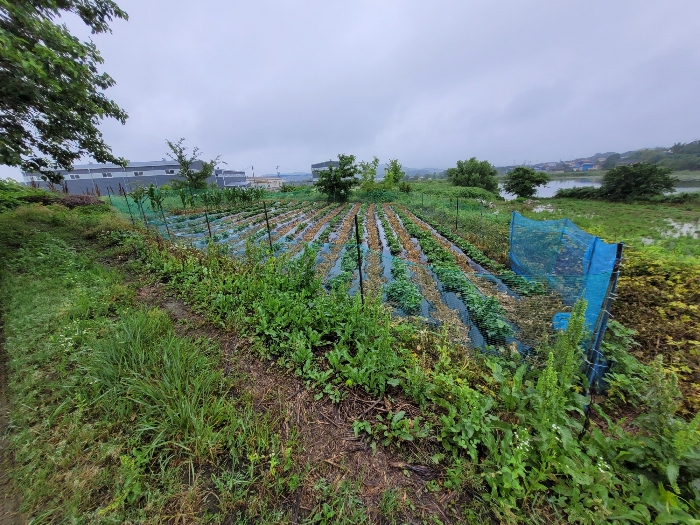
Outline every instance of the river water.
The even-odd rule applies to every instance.
[[[600,179],[595,179],[578,178],[574,179],[561,179],[553,180],[545,186],[540,186],[535,197],[544,198],[553,197],[559,189],[564,189],[587,186],[600,187],[601,183]],[[700,181],[680,181],[676,186],[676,193],[683,192],[700,192]],[[501,195],[507,200],[513,200],[515,196],[504,192],[502,186],[503,185],[499,185]]]

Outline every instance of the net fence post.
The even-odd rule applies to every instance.
[[[120,191],[125,199],[129,212],[130,217],[132,224],[132,226],[135,226],[135,222],[131,208],[128,200],[128,196],[126,191],[121,187],[121,183],[119,183],[119,185]]]
[[[485,205],[481,204],[480,209],[480,224],[479,233],[480,239],[483,239],[483,214],[484,206]]]
[[[168,234],[168,236],[171,242],[173,241],[173,238],[171,233],[169,229],[168,223],[164,213],[162,202],[161,202],[159,206],[166,230]]]
[[[355,214],[354,218],[355,224],[356,247],[357,251],[357,260],[359,276],[359,283],[361,298],[361,303],[364,307],[364,293],[363,288],[362,265],[361,251],[360,244],[359,231],[358,214]]]
[[[459,208],[459,197],[457,197],[456,200],[456,208],[455,227],[455,232],[459,231],[458,230],[458,226]]]
[[[271,235],[269,221],[265,202],[263,199],[263,204],[266,223],[268,238],[270,249],[272,255],[274,253],[273,246],[271,239]]]
[[[209,199],[208,194],[203,194],[202,196],[205,209],[204,212],[210,240],[214,239],[213,238],[209,219],[208,214],[208,203]]]

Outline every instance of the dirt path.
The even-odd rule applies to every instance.
[[[375,213],[375,204],[371,203],[367,209],[365,227],[367,234],[367,242],[369,250],[367,257],[366,273],[368,277],[367,282],[368,292],[374,294],[380,294],[384,283],[382,271],[381,259],[382,247],[376,222],[377,220]]]
[[[249,350],[250,342],[230,331],[214,327],[203,317],[191,311],[189,307],[162,284],[144,286],[137,294],[144,304],[161,308],[168,312],[174,321],[178,335],[196,338],[202,337],[219,343],[224,359],[222,365],[224,373],[245,377],[246,393],[250,395],[256,410],[269,413],[276,420],[281,421],[284,431],[281,436],[283,443],[295,433],[300,455],[295,460],[308,464],[309,470],[304,483],[282,503],[292,510],[293,516],[307,516],[314,506],[312,486],[324,478],[338,483],[342,480],[360,480],[359,494],[376,523],[390,523],[377,513],[383,493],[395,489],[400,499],[409,498],[416,506],[415,514],[421,515],[423,520],[432,515],[440,518],[442,523],[454,523],[454,519],[445,508],[455,496],[447,493],[440,499],[426,489],[426,482],[441,475],[441,469],[430,467],[428,457],[419,458],[414,452],[402,455],[380,445],[374,453],[366,440],[356,437],[352,428],[353,420],[360,419],[374,421],[377,415],[404,410],[411,419],[422,414],[415,405],[400,399],[374,399],[356,389],[349,390],[346,397],[338,405],[325,398],[317,402],[302,380],[257,357]],[[412,519],[400,522],[421,523]]]
[[[2,321],[0,318],[0,525],[9,525],[22,524],[26,522],[19,513],[19,497],[14,491],[8,475],[13,460],[8,448],[9,443],[5,436],[9,423],[9,414],[8,369],[8,358],[5,350]]]

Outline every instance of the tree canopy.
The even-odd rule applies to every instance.
[[[508,172],[504,180],[504,190],[508,193],[527,198],[534,196],[539,186],[546,184],[551,181],[551,177],[547,174],[543,172],[537,171],[529,167],[519,166]]]
[[[662,194],[668,191],[673,191],[677,180],[670,176],[672,169],[647,163],[637,163],[635,164],[618,166],[608,171],[603,178],[603,183],[599,191],[601,196],[609,201],[643,199]]]
[[[327,196],[329,201],[344,202],[348,200],[352,187],[359,184],[358,176],[360,172],[360,168],[355,163],[355,155],[338,154],[339,167],[330,166],[326,169],[318,171],[319,179],[315,184],[319,191]]]
[[[449,168],[447,171],[448,180],[457,186],[479,187],[493,193],[498,193],[498,183],[496,178],[497,170],[487,161],[478,161],[474,156],[468,160],[464,161],[458,161],[456,168]]]
[[[405,177],[405,172],[403,171],[401,163],[399,163],[397,159],[390,159],[388,164],[385,169],[384,183],[388,186],[393,186],[400,183]]]
[[[172,159],[177,161],[180,167],[177,175],[183,179],[172,184],[174,188],[188,187],[192,189],[203,189],[207,187],[207,179],[213,175],[214,171],[220,160],[220,155],[209,161],[202,161],[200,158],[200,149],[195,146],[190,154],[187,147],[183,145],[184,139],[183,137],[176,142],[166,141],[171,151],[167,155]],[[201,163],[201,168],[197,171],[196,166]]]
[[[51,182],[58,183],[63,179],[55,170],[72,168],[74,161],[87,154],[99,162],[110,162],[125,166],[126,161],[113,155],[97,126],[101,119],[114,118],[123,124],[128,116],[115,102],[107,98],[103,92],[116,83],[108,74],[97,71],[103,59],[93,42],[81,42],[71,34],[65,24],[57,24],[53,20],[65,13],[74,13],[95,33],[110,32],[109,23],[116,18],[127,20],[128,15],[110,0],[0,0],[0,164],[16,166],[27,172],[41,172]]]
[[[375,185],[375,180],[379,163],[379,159],[375,156],[374,156],[372,161],[359,161],[359,169],[361,174],[362,182],[362,189],[366,191],[372,190]]]
[[[607,157],[602,166],[602,168],[608,170],[614,168],[616,165],[621,159],[621,155],[619,153],[615,153]]]

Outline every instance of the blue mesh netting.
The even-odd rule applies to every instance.
[[[511,223],[509,258],[512,270],[524,276],[541,281],[546,280],[552,290],[559,292],[565,305],[573,305],[577,299],[583,298],[588,302],[585,317],[587,329],[592,333],[588,349],[593,349],[595,355],[590,355],[591,379],[600,377],[604,369],[598,349],[607,323],[607,316],[604,311],[607,296],[614,290],[613,274],[618,256],[618,245],[605,243],[599,238],[583,231],[567,219],[541,221],[528,219],[514,211]],[[559,313],[554,320],[555,328],[563,328],[566,324]]]

